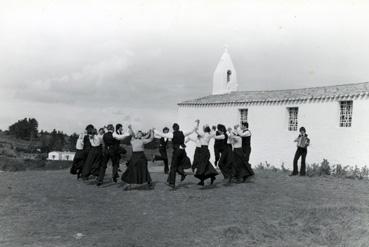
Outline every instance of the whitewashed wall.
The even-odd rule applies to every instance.
[[[195,119],[200,119],[202,123],[213,125],[218,123],[222,123],[229,127],[239,123],[240,119],[238,108],[248,108],[248,120],[252,134],[252,151],[250,159],[250,163],[254,166],[261,162],[267,161],[273,165],[278,166],[284,163],[286,167],[291,168],[296,145],[293,141],[298,136],[298,131],[288,131],[288,112],[287,107],[299,107],[298,117],[299,127],[304,126],[311,140],[311,145],[308,150],[307,162],[308,164],[320,162],[325,158],[332,164],[337,164],[357,166],[369,165],[369,99],[362,99],[354,100],[353,107],[353,118],[352,127],[344,128],[339,126],[339,101],[314,102],[298,104],[282,104],[252,105],[220,107],[198,107],[180,106],[178,110],[178,122],[183,130],[188,130],[193,128]],[[186,150],[191,159],[193,157],[194,144],[189,144]],[[211,143],[211,153],[213,162],[213,152]]]

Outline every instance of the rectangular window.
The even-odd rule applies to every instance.
[[[241,124],[247,122],[248,122],[248,110],[247,108],[245,109],[239,109],[240,117],[240,122]]]
[[[353,102],[354,101],[341,101],[340,104],[340,127],[351,127],[352,123]]]
[[[298,107],[291,107],[289,108],[288,109],[289,116],[288,125],[288,130],[291,131],[297,131],[298,127]]]

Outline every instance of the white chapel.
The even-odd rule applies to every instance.
[[[265,91],[238,91],[237,73],[227,48],[221,57],[213,75],[213,83],[212,94],[207,96],[178,103],[178,122],[183,130],[192,129],[195,119],[200,119],[203,124],[215,125],[222,122],[228,128],[247,120],[252,134],[251,142],[252,148],[250,163],[254,166],[265,161],[277,167],[283,165],[292,169],[292,162],[296,148],[294,140],[298,135],[298,129],[302,126],[306,127],[311,142],[307,157],[307,164],[317,163],[326,158],[331,164],[347,165],[360,167],[365,165],[369,166],[369,82],[308,88]],[[194,144],[189,143],[188,151],[189,157],[193,157]],[[212,146],[208,147],[214,160]]]

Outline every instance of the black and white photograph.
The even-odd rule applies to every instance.
[[[369,247],[369,1],[361,0],[36,0],[0,1],[0,247],[9,247],[330,247]]]

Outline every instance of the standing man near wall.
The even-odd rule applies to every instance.
[[[290,175],[290,176],[294,176],[298,175],[298,160],[301,156],[301,163],[300,176],[305,176],[306,174],[306,166],[305,162],[307,154],[307,148],[310,144],[310,138],[309,140],[307,133],[306,135],[306,130],[303,126],[299,129],[300,133],[299,135],[295,140],[296,143],[297,141],[297,149],[294,157],[293,164],[293,171]]]

